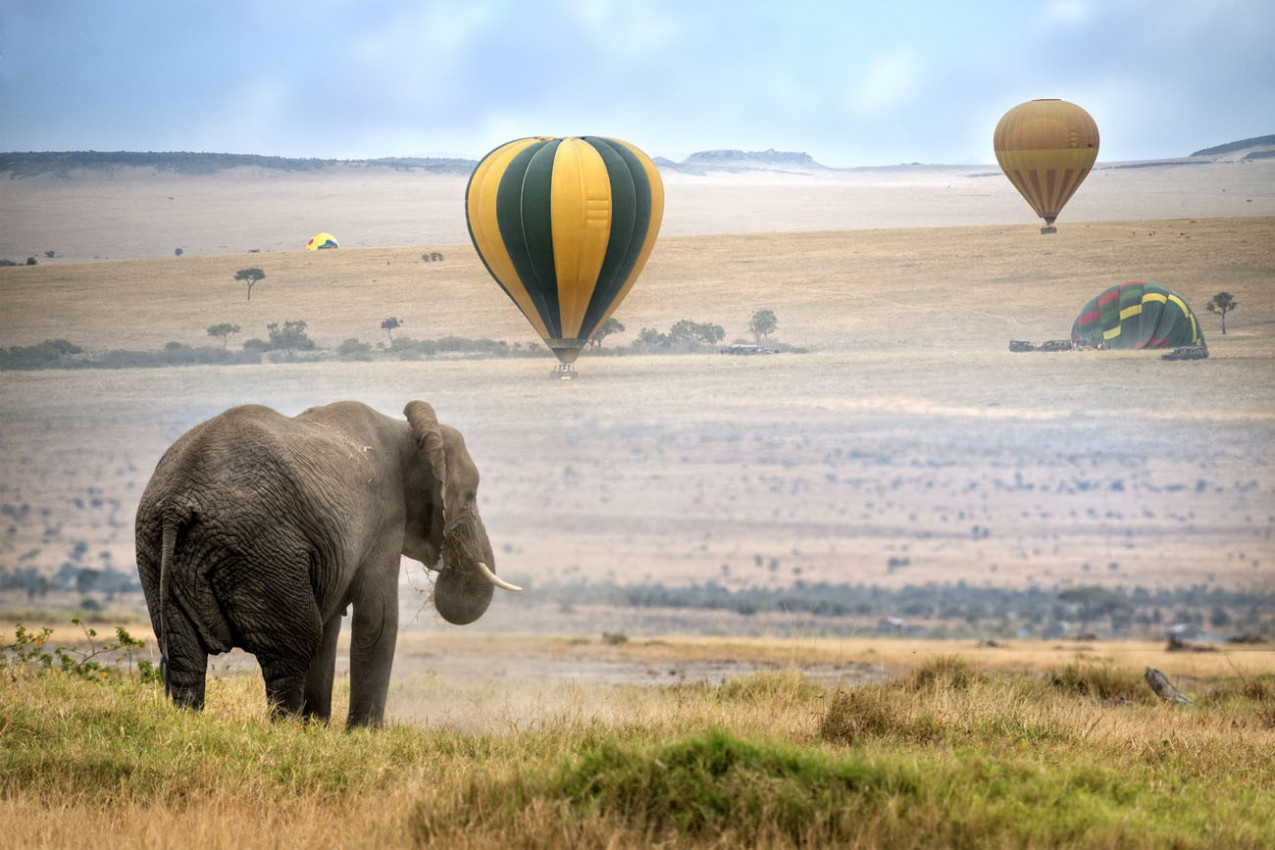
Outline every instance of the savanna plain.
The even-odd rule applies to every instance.
[[[941,609],[973,588],[1047,596],[1095,588],[1125,599],[1191,589],[1217,601],[1200,632],[1270,634],[1275,551],[1275,179],[1268,163],[1193,166],[1187,194],[1173,195],[1158,168],[1094,175],[1051,237],[1040,235],[1004,180],[940,172],[866,184],[770,179],[752,196],[742,178],[670,181],[668,225],[638,285],[616,315],[626,328],[580,359],[576,381],[549,380],[551,357],[527,350],[536,338],[454,228],[464,184],[441,176],[414,193],[360,200],[358,175],[333,178],[350,233],[376,233],[379,215],[401,228],[419,203],[424,232],[393,243],[347,238],[340,250],[306,254],[295,198],[324,196],[320,178],[181,177],[128,172],[22,184],[0,196],[0,219],[45,236],[36,265],[0,268],[0,340],[6,348],[64,338],[92,353],[217,345],[205,329],[223,322],[242,328],[232,347],[278,323],[302,320],[319,350],[255,365],[0,371],[0,567],[132,571],[132,513],[161,452],[190,426],[238,403],[261,402],[288,414],[341,398],[358,398],[394,416],[417,397],[462,431],[484,477],[479,500],[501,575],[527,589],[499,597],[480,622],[458,630],[427,614],[428,575],[405,563],[402,628],[386,729],[370,732],[270,722],[251,658],[216,659],[205,713],[175,711],[139,663],[155,656],[139,594],[7,592],[0,686],[0,846],[437,846],[1259,847],[1275,845],[1275,656],[1270,643],[1200,642],[1169,652],[1162,633],[1180,611],[1116,628],[1109,614],[1051,605],[1038,617]],[[1009,352],[1008,341],[1065,338],[1081,305],[1109,284],[1154,279],[1179,292],[1202,318],[1209,359],[1174,363],[1145,352]],[[718,324],[742,342],[756,310],[772,309],[780,324],[771,339],[803,351],[759,356],[617,354],[646,327],[664,331],[681,318]],[[522,356],[387,358],[386,317],[400,319],[395,337],[501,339]],[[831,611],[737,602],[875,586],[885,602]],[[169,211],[189,196],[202,198],[210,247],[174,256],[194,220]],[[1165,703],[1141,679],[1147,665],[1162,670],[1192,701]],[[1220,290],[1237,298],[1224,335],[1203,305]],[[732,605],[693,607],[667,601],[708,587]],[[889,607],[910,586],[939,601],[906,612]],[[106,217],[82,225],[60,205],[70,195]],[[369,360],[335,355],[347,339],[370,345]],[[249,301],[236,271],[262,269]],[[128,635],[146,645],[92,654]],[[879,636],[883,619],[915,635]],[[730,225],[709,225],[716,204]],[[787,228],[783,211],[809,215]]]

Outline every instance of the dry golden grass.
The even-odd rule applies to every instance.
[[[174,834],[200,847],[372,847],[446,844],[465,847],[644,846],[657,838],[673,846],[793,846],[797,834],[782,810],[831,774],[854,776],[856,793],[836,795],[808,811],[823,826],[840,811],[858,813],[841,827],[861,845],[917,846],[962,822],[976,836],[1021,846],[1155,846],[1166,839],[1184,847],[1207,847],[1211,841],[1266,838],[1275,724],[1268,659],[1265,692],[1242,698],[1234,687],[1217,699],[1202,692],[1193,706],[1169,706],[1153,699],[1135,672],[1087,662],[1067,662],[1043,676],[1005,673],[961,652],[930,655],[935,646],[900,642],[899,651],[913,655],[885,681],[848,691],[820,686],[791,669],[709,684],[684,684],[660,688],[555,682],[474,682],[429,675],[399,683],[397,698],[416,697],[423,714],[411,725],[359,733],[268,722],[258,681],[248,675],[214,680],[205,714],[183,713],[165,705],[158,689],[20,676],[0,694],[7,770],[0,811],[6,819],[5,846],[171,847]],[[679,752],[712,758],[714,735],[733,749],[738,763],[699,770],[667,800],[656,786]],[[702,829],[675,828],[675,811],[703,795],[704,815],[721,805],[723,789],[760,797],[766,809],[739,797],[735,816],[710,818]],[[710,641],[657,646],[658,653],[702,652]],[[1086,677],[1120,694],[1117,699],[1075,689]],[[606,786],[572,784],[592,762]],[[765,649],[734,641],[719,647],[732,653]]]
[[[665,330],[681,317],[722,324],[729,339],[745,337],[750,314],[765,305],[778,313],[781,340],[826,351],[1002,351],[1009,339],[1065,338],[1081,305],[1105,287],[1131,279],[1156,280],[1174,289],[1200,312],[1208,338],[1220,356],[1271,356],[1275,301],[1270,297],[1275,219],[1269,218],[1075,223],[1046,238],[1025,227],[956,227],[662,238],[643,275],[617,315],[632,338],[643,326]],[[398,334],[426,339],[446,335],[537,342],[525,321],[486,273],[470,245],[443,245],[444,262],[423,263],[421,247],[391,247],[41,265],[0,269],[4,307],[0,336],[9,346],[62,337],[92,348],[156,349],[173,340],[194,346],[215,344],[204,329],[222,321],[240,325],[243,339],[264,335],[267,323],[303,318],[313,339],[330,348],[353,336],[369,343],[382,339],[381,321],[391,315],[405,321]],[[1220,289],[1232,292],[1242,306],[1229,317],[1229,335],[1223,340],[1203,304]],[[234,272],[252,265],[266,272],[249,302]]]

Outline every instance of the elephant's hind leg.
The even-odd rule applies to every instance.
[[[312,662],[307,675],[304,696],[303,713],[306,717],[328,723],[331,713],[331,704],[337,646],[343,617],[339,612],[330,618],[324,626],[323,635],[318,651]]]
[[[323,632],[317,609],[311,604],[307,616],[300,616],[288,623],[289,628],[284,632],[270,635],[268,642],[258,643],[248,648],[256,657],[261,667],[266,689],[266,695],[274,717],[301,715],[305,702],[307,677],[322,640]]]
[[[167,654],[160,660],[166,691],[176,705],[196,710],[204,708],[208,655],[184,617],[179,615],[175,622],[171,622],[167,639]]]
[[[203,708],[205,699],[205,682],[207,671],[208,653],[199,636],[197,629],[183,606],[174,602],[165,606],[165,615],[160,621],[163,627],[163,633],[157,628],[156,632],[161,654],[161,672],[165,686],[165,692],[177,706],[198,710]]]
[[[321,643],[323,626],[318,609],[305,578],[304,562],[284,562],[273,570],[267,582],[261,569],[226,570],[218,575],[219,591],[227,609],[234,612],[232,619],[244,649],[255,656],[262,670],[267,696],[273,716],[299,715],[303,708],[307,674]]]
[[[257,656],[261,666],[272,717],[278,719],[283,717],[300,715],[303,707],[303,700],[306,672],[306,665],[301,663],[301,659],[276,656],[269,656],[259,653]]]

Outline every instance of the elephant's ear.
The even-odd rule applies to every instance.
[[[447,461],[445,447],[440,427],[433,409],[429,404],[422,401],[411,401],[405,406],[404,413],[409,423],[418,446],[426,459],[438,486],[438,497],[442,515],[446,516]]]

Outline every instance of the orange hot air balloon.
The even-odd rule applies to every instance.
[[[1042,233],[1055,233],[1054,220],[1089,173],[1096,159],[1099,147],[1099,133],[1093,118],[1081,107],[1061,99],[1039,99],[1026,102],[1012,108],[998,122],[994,135],[994,150],[1000,166],[1015,187],[1045,222]]]

